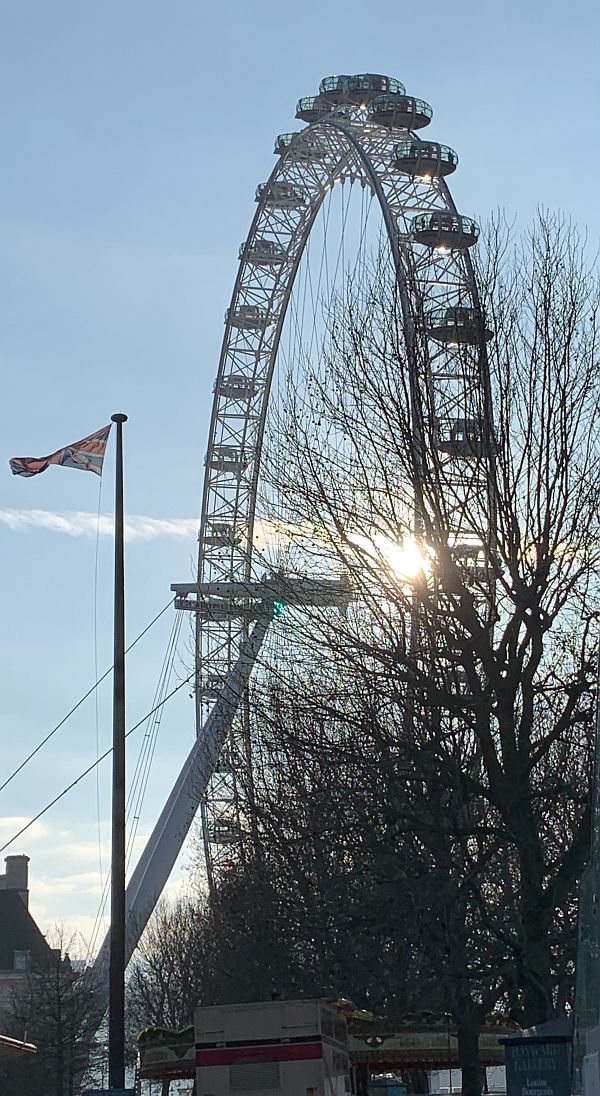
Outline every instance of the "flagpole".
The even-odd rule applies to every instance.
[[[114,626],[112,824],[110,957],[109,972],[109,1088],[123,1089],[125,1085],[125,859],[125,634],[124,611],[124,525],[122,428],[127,419],[126,414],[114,414],[111,418],[116,425],[115,543],[114,574]]]

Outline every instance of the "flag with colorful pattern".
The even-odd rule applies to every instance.
[[[44,471],[52,464],[85,470],[93,472],[101,476],[105,453],[112,423],[108,425],[83,439],[42,458],[24,457],[14,457],[9,462],[12,474],[28,477],[36,475]]]

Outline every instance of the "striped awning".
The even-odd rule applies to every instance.
[[[15,1057],[19,1055],[26,1054],[37,1053],[37,1047],[33,1044],[14,1039],[0,1034],[0,1058]]]

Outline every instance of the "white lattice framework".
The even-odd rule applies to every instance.
[[[309,235],[330,188],[346,183],[368,188],[379,205],[396,272],[411,392],[435,419],[440,439],[440,457],[448,463],[447,486],[456,495],[454,540],[472,568],[478,566],[477,545],[482,521],[489,520],[488,473],[478,451],[478,423],[491,420],[484,330],[468,247],[476,240],[477,227],[458,214],[443,175],[457,166],[455,153],[416,136],[418,100],[407,98],[401,85],[382,77],[332,78],[323,82],[320,97],[299,103],[300,117],[316,117],[301,132],[281,138],[279,158],[268,181],[258,189],[256,212],[241,257],[230,305],[215,386],[203,491],[198,573],[198,583],[232,582],[247,583],[256,578],[254,531],[262,446],[271,388],[287,307]],[[237,720],[201,805],[209,880],[217,884],[221,868],[243,853],[243,826],[240,817],[237,787],[242,776],[247,788],[252,759],[243,719]],[[197,724],[199,732],[229,673],[248,630],[248,616],[211,601],[197,607]],[[374,90],[389,90],[387,116],[378,115]],[[470,529],[468,514],[477,509],[477,498],[482,500],[481,515]],[[349,90],[352,81],[362,81],[361,104]]]

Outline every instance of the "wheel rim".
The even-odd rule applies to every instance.
[[[367,111],[351,105],[328,112],[287,141],[260,196],[241,259],[229,309],[216,381],[206,460],[199,548],[198,581],[249,581],[254,575],[254,529],[263,440],[272,382],[290,299],[307,242],[329,189],[345,180],[368,187],[378,202],[395,269],[403,322],[410,387],[415,408],[420,398],[419,384],[434,385],[438,405],[450,421],[453,407],[467,420],[470,404],[490,408],[489,383],[485,345],[473,346],[466,358],[463,349],[427,339],[424,316],[433,309],[466,307],[481,311],[472,266],[466,246],[444,250],[416,243],[411,232],[412,219],[421,214],[457,211],[445,179],[422,180],[394,166],[394,149],[405,137],[418,144],[415,134],[375,124]],[[238,779],[251,780],[251,755],[248,741],[232,745],[201,806],[209,883],[218,884],[220,870],[232,862],[240,842]],[[199,617],[196,630],[197,684],[197,725],[199,730],[216,691],[221,687],[248,627],[241,620],[218,621]],[[439,379],[460,350],[462,395],[444,391]],[[262,266],[252,260],[258,241],[273,240],[283,260]],[[423,443],[416,431],[414,444],[417,468]],[[427,362],[425,382],[419,374],[419,360]],[[243,775],[232,762],[233,758],[246,769]],[[270,205],[274,192],[280,204]]]

